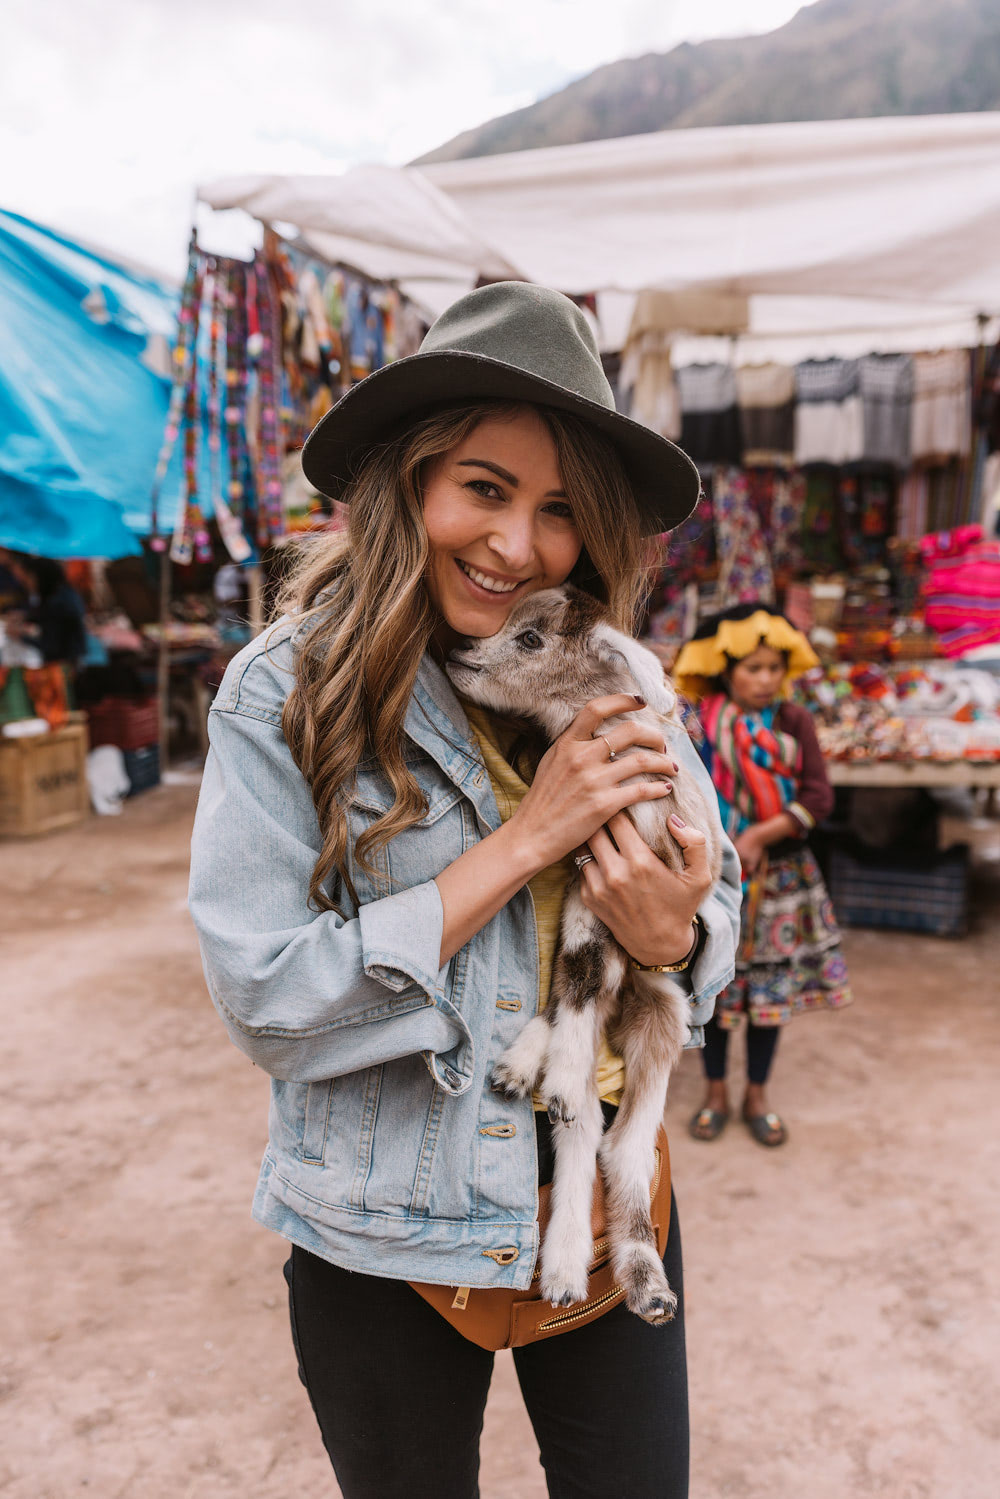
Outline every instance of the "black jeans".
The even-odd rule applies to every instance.
[[[746,1038],[747,1077],[750,1083],[762,1086],[767,1082],[780,1034],[780,1028],[757,1026],[748,1020]],[[725,1076],[730,1032],[719,1025],[713,1016],[705,1025],[705,1042],[702,1057],[706,1077],[710,1080],[723,1080]]]
[[[405,1283],[348,1272],[294,1245],[285,1269],[299,1370],[345,1499],[478,1499],[479,1443],[495,1355],[466,1340]],[[518,1378],[539,1447],[551,1499],[686,1499],[688,1492],[688,1410],[680,1233],[674,1204],[664,1264],[679,1301],[676,1319],[665,1327],[651,1328],[621,1305],[584,1327],[513,1352]]]

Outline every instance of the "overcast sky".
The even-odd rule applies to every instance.
[[[441,0],[179,0],[6,0],[0,54],[0,205],[173,274],[181,274],[197,182],[252,172],[335,172],[360,161],[402,164],[466,129],[550,93],[605,62],[708,37],[769,31],[789,20],[803,0]]]

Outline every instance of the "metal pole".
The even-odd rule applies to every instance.
[[[168,549],[164,549],[160,554],[159,591],[160,601],[160,632],[157,669],[157,692],[158,702],[160,774],[162,778],[168,767],[169,754],[168,731],[169,653],[169,643],[167,629],[170,616],[171,567]]]

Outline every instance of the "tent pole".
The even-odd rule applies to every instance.
[[[167,772],[169,757],[168,728],[169,648],[167,627],[170,615],[171,567],[168,549],[164,549],[160,555],[159,598],[160,606],[160,632],[157,667],[157,693],[158,701],[160,778]]]

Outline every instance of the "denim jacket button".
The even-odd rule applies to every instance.
[[[448,1083],[453,1086],[457,1086],[461,1084],[462,1078],[455,1070],[450,1067],[445,1067],[444,1072],[445,1078]]]

